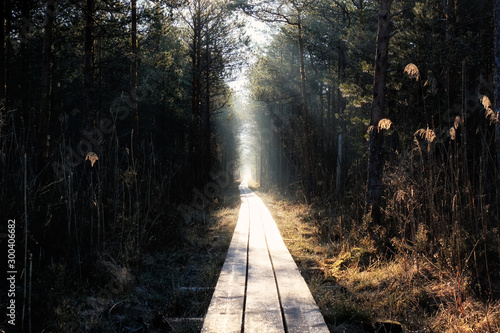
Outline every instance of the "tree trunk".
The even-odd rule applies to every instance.
[[[302,108],[304,119],[304,131],[305,129],[304,138],[304,175],[305,195],[308,205],[310,202],[312,191],[311,150],[312,149],[310,128],[308,112],[307,96],[306,87],[306,78],[304,58],[304,45],[303,40],[302,25],[299,12],[299,21],[297,25],[298,33],[299,52],[300,64],[301,91],[302,103]]]
[[[496,116],[497,120],[495,128],[496,130],[496,145],[497,167],[497,172],[500,172],[500,106],[500,0],[495,0],[494,5],[494,48],[495,70],[495,82],[494,103]],[[500,203],[500,193],[497,193],[497,199]],[[500,191],[498,188],[497,186],[497,191]]]
[[[84,85],[85,89],[86,113],[84,129],[89,131],[95,128],[96,124],[96,120],[94,111],[93,76],[92,62],[93,60],[93,24],[94,4],[94,0],[87,0],[86,15],[85,39],[84,46],[85,51],[84,58]]]
[[[325,117],[326,119],[325,100],[325,90],[326,85],[322,82],[320,82],[319,85],[319,118],[321,121],[320,126],[320,130],[319,141],[321,144],[320,148],[322,159],[326,154],[327,149],[326,146],[326,134],[328,130],[326,126]]]
[[[0,7],[0,44],[1,42],[0,49],[0,107],[4,102],[6,96],[5,92],[6,80],[6,70],[7,66],[6,59],[5,26],[4,21],[5,23],[6,11],[6,5],[3,1]]]
[[[205,54],[205,86],[205,106],[202,110],[202,126],[203,160],[203,164],[202,177],[204,182],[211,180],[208,179],[211,168],[212,161],[211,146],[211,130],[210,121],[211,115],[210,113],[211,97],[210,93],[211,89],[211,83],[210,76],[212,63],[211,62],[211,55],[209,30],[207,26],[206,34],[205,39],[206,37],[205,46],[206,47]]]
[[[132,57],[130,73],[130,82],[131,86],[130,90],[131,106],[131,112],[132,124],[131,128],[132,132],[132,147],[134,154],[138,152],[138,116],[137,93],[137,0],[131,0],[131,20],[132,18],[131,27],[131,55]]]
[[[456,54],[454,44],[455,46],[455,35],[456,37],[455,28],[457,19],[456,12],[456,0],[446,0],[446,39],[448,46],[450,54]],[[447,67],[446,78],[447,107],[450,112],[453,108],[454,101],[456,94],[457,70],[455,60],[450,56],[447,61],[448,61]]]
[[[344,106],[342,93],[340,87],[343,75],[344,65],[343,49],[341,40],[339,40],[338,45],[338,74],[337,81],[338,85],[337,90],[337,102],[339,119],[338,120],[338,149],[336,171],[336,186],[335,190],[337,195],[339,195],[341,188],[342,170],[343,148],[343,120],[342,115]]]
[[[21,38],[20,40],[21,48],[20,52],[21,56],[21,72],[19,73],[21,77],[21,89],[26,92],[30,90],[30,72],[29,45],[29,34],[31,29],[30,16],[30,10],[32,6],[32,2],[29,0],[23,0],[21,7],[21,13],[23,24],[21,30]],[[25,125],[28,125],[31,116],[30,112],[31,108],[31,98],[30,94],[24,93],[21,98],[23,121]],[[3,87],[5,85],[0,85]]]
[[[332,147],[333,143],[333,119],[334,119],[332,103],[332,94],[333,86],[328,83],[327,98],[327,133],[326,131],[327,139],[327,157],[329,162],[328,166],[332,171],[334,166],[332,155],[333,155],[333,151]],[[330,68],[330,60],[328,60],[328,68]],[[330,182],[330,188],[333,188],[333,184]],[[332,179],[333,182],[333,176]]]
[[[40,109],[40,114],[38,136],[38,142],[40,150],[41,162],[43,164],[47,162],[49,153],[50,139],[50,131],[49,131],[51,111],[50,107],[51,87],[51,71],[52,55],[53,33],[53,28],[55,16],[55,0],[47,0],[46,4],[45,23],[44,41],[43,50],[42,85],[41,87],[42,93]]]
[[[385,93],[388,64],[388,51],[390,36],[390,21],[391,23],[390,11],[393,0],[382,0],[379,14],[378,25],[377,43],[375,59],[374,92],[371,110],[371,120],[370,124],[371,128],[369,144],[369,154],[368,177],[366,203],[366,212],[371,213],[372,219],[375,224],[379,224],[382,222],[381,209],[383,190],[383,186],[382,182],[384,162],[383,149],[383,132],[378,130],[378,123],[383,117],[385,105]]]
[[[12,75],[13,71],[10,65],[10,63],[12,56],[11,38],[13,15],[13,10],[12,8],[13,4],[11,0],[6,0],[3,2],[4,8],[4,53],[5,51],[3,60],[4,70],[3,77],[4,75],[4,84],[1,88],[3,93],[4,98],[3,101],[4,111],[11,110],[11,95],[10,91],[12,87]]]
[[[199,0],[195,0],[194,3],[192,28],[193,32],[193,36],[191,48],[191,90],[191,108],[194,123],[191,127],[191,145],[190,149],[194,149],[194,183],[198,186],[202,185],[203,181],[203,147],[204,149],[203,137],[202,108],[202,95],[201,79],[202,39],[201,4]]]

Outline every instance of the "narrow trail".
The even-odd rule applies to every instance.
[[[202,332],[298,332],[330,332],[307,286],[283,241],[276,224],[269,211],[260,198],[248,188],[247,182],[243,181],[239,188],[242,201],[237,225],[220,276],[204,321]]]

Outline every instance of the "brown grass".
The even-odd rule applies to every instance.
[[[331,235],[335,241],[328,240],[321,235],[319,225],[332,224],[332,233],[339,232],[338,221],[323,221],[327,218],[320,209],[288,200],[277,194],[258,193],[271,211],[279,227],[285,242],[307,282],[324,316],[332,331],[349,327],[363,331],[373,329],[371,325],[378,320],[390,320],[400,322],[408,332],[500,332],[500,303],[482,301],[476,298],[470,279],[436,263],[436,260],[416,251],[404,241],[393,239],[395,253],[378,253],[373,243],[369,238],[355,237],[351,235]],[[418,230],[417,237],[421,243],[426,241],[426,230]]]
[[[436,138],[435,132],[431,129],[428,126],[427,129],[420,129],[415,132],[414,136],[415,136],[416,139],[417,137],[423,140],[425,139],[428,143],[433,142]]]
[[[498,122],[497,116],[494,111],[493,108],[492,104],[490,100],[486,95],[482,95],[482,98],[481,96],[480,101],[483,106],[485,110],[485,118],[490,121],[490,124],[494,124],[494,123]]]

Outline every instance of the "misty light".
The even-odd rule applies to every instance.
[[[232,106],[233,110],[239,117],[241,126],[238,133],[238,137],[239,145],[238,149],[240,164],[240,176],[244,179],[251,180],[255,177],[251,176],[256,173],[257,163],[256,155],[261,152],[256,149],[261,145],[256,141],[259,136],[256,132],[258,128],[255,117],[256,110],[259,106],[258,102],[251,99],[249,88],[249,80],[247,76],[247,71],[255,62],[260,51],[267,46],[270,40],[271,28],[269,25],[254,18],[247,16],[245,19],[245,31],[251,40],[251,49],[248,57],[249,61],[245,67],[241,69],[240,75],[228,83],[233,92],[233,99]]]

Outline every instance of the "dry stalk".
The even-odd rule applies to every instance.
[[[407,74],[410,79],[414,79],[417,81],[421,80],[420,79],[420,73],[418,68],[415,64],[411,63],[409,63],[404,69],[404,73]]]

